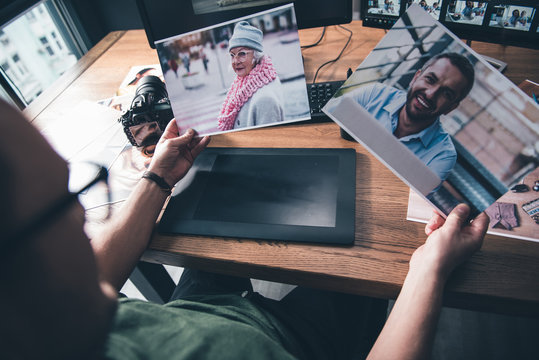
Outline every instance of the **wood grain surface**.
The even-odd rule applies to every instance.
[[[286,125],[213,136],[210,146],[253,147],[280,147],[355,148],[357,153],[356,234],[354,246],[335,246],[192,236],[169,236],[155,235],[144,257],[148,261],[205,269],[225,273],[384,298],[396,298],[408,270],[408,262],[413,251],[424,242],[423,225],[405,220],[409,188],[359,145],[342,139],[337,124],[331,123]],[[482,249],[454,273],[446,288],[445,305],[503,313],[539,315],[539,244],[525,241],[490,236],[485,239]],[[154,64],[158,62],[157,52],[149,47],[143,30],[133,30],[109,35],[99,45],[101,54],[93,58],[83,58],[73,79],[66,75],[67,84],[57,84],[57,92],[48,98],[49,104],[29,115],[37,126],[41,127],[56,117],[67,106],[83,99],[94,101],[112,96],[131,67],[138,65]],[[353,31],[353,38],[339,61],[322,69],[319,73],[317,81],[345,79],[347,68],[355,69],[384,35],[384,30],[363,27],[356,21],[345,26]],[[506,75],[517,84],[527,78],[537,82],[539,78],[538,60],[539,51],[479,43],[471,45],[485,55],[499,58],[509,64]],[[307,81],[311,82],[317,67],[338,55],[346,42],[348,33],[339,27],[331,26],[319,45],[302,51]],[[323,29],[300,30],[301,45],[308,45],[315,42]]]

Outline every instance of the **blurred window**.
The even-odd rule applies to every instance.
[[[0,28],[0,74],[3,88],[0,92],[0,96],[5,97],[7,93],[17,105],[22,108],[29,104],[66,71],[83,55],[81,47],[76,44],[65,20],[66,14],[60,14],[57,0],[49,0],[40,3],[36,6],[29,9],[20,16]]]

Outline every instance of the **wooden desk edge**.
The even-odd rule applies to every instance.
[[[108,34],[91,49],[73,66],[58,79],[30,104],[22,112],[31,123],[58,97],[85,71],[111,47],[127,32],[124,30],[122,31],[113,31]]]
[[[400,291],[401,286],[398,286],[392,283],[387,283],[355,278],[343,277],[320,273],[313,279],[313,272],[294,269],[285,269],[281,268],[277,269],[258,264],[243,263],[226,260],[202,257],[157,250],[149,249],[143,255],[142,260],[148,262],[173,265],[183,267],[199,269],[211,269],[216,272],[234,276],[246,277],[269,281],[320,289],[329,291],[344,292],[386,299],[395,299]]]
[[[234,276],[239,276],[314,288],[330,291],[343,292],[364,296],[395,300],[400,292],[402,285],[385,282],[379,282],[363,279],[356,279],[320,274],[314,280],[312,273],[298,270],[276,269],[269,270],[264,266],[253,264],[233,263],[227,260],[212,259],[183,254],[175,254],[165,251],[149,249],[143,254],[142,261],[198,269],[211,269],[216,272]],[[536,302],[511,298],[498,297],[493,295],[463,293],[454,289],[450,283],[444,293],[443,306],[468,310],[524,317],[539,318],[539,308]],[[454,276],[450,281],[459,276]]]

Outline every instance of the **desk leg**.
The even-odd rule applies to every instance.
[[[164,267],[163,265],[139,261],[139,262],[131,274],[130,279],[131,281],[147,300],[161,304],[168,302],[175,288],[175,284]]]

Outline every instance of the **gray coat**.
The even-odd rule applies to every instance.
[[[258,89],[246,103],[242,107],[235,120],[234,129],[256,126],[284,121],[284,111],[282,97],[282,87],[279,79],[275,78],[273,81]]]

